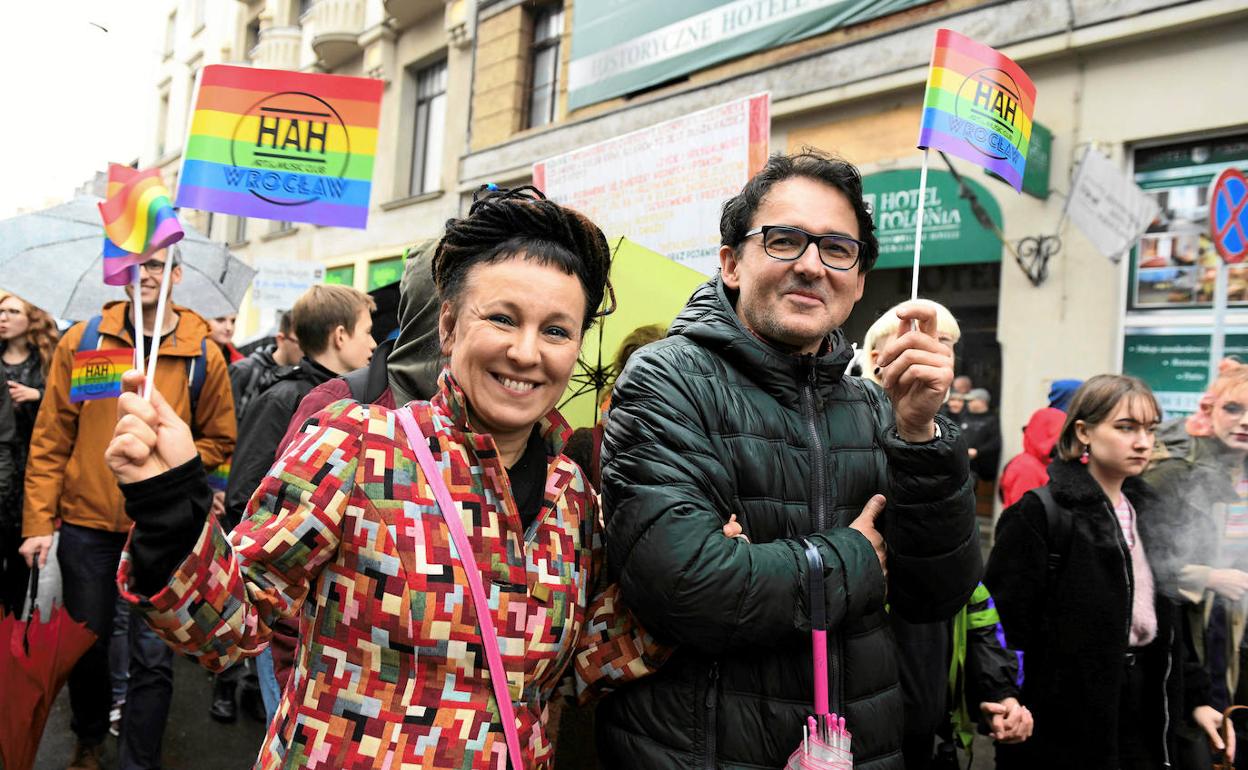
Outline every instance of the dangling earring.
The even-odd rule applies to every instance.
[[[1086,445],[1080,458],[1080,462],[1085,465],[1089,464],[1090,452],[1090,447]]]

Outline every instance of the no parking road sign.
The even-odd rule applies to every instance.
[[[1211,189],[1210,200],[1210,216],[1211,234],[1214,247],[1225,263],[1232,264],[1241,262],[1248,258],[1248,180],[1240,170],[1232,167],[1226,169],[1217,176]]]

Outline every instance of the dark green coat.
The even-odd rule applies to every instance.
[[[608,768],[779,768],[798,745],[813,698],[811,641],[802,537],[815,542],[823,556],[832,655],[833,702],[844,702],[858,768],[901,768],[902,705],[895,648],[884,614],[885,581],[872,548],[863,536],[847,527],[873,493],[883,492],[889,504],[879,523],[889,545],[887,593],[892,610],[917,623],[948,619],[968,600],[980,576],[981,564],[966,450],[955,426],[940,417],[941,439],[916,446],[897,438],[888,401],[879,387],[843,374],[852,353],[838,331],[827,355],[796,357],[778,351],[745,330],[717,278],[698,289],[671,329],[670,336],[635,353],[615,386],[602,455],[609,569],[623,596],[649,631],[679,649],[660,671],[604,700],[598,715],[600,760]],[[752,543],[724,538],[720,527],[736,512]]]

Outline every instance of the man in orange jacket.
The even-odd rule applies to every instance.
[[[56,348],[48,374],[47,389],[34,428],[26,471],[22,553],[30,563],[45,564],[58,519],[61,533],[58,552],[66,611],[97,634],[96,643],[77,663],[69,679],[73,729],[78,739],[70,768],[99,768],[99,748],[108,733],[111,693],[107,652],[116,601],[115,574],[131,526],[117,482],[102,461],[117,419],[115,398],[71,401],[71,386],[75,355],[85,346],[100,350],[134,349],[135,339],[130,301],[106,304],[98,320],[79,323],[66,332]],[[226,462],[235,447],[236,425],[227,366],[217,345],[204,343],[210,327],[197,313],[169,302],[159,325],[159,357],[154,383],[184,421],[192,425],[203,464],[211,468]],[[130,683],[122,717],[119,769],[157,768],[172,692],[172,652],[141,620],[129,624]],[[175,253],[171,267],[167,251],[157,252],[139,267],[145,359],[150,355],[157,326],[156,314],[160,280],[165,269],[171,269],[170,286],[180,282],[182,270]]]

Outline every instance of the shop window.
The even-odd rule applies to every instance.
[[[530,82],[526,126],[531,127],[543,126],[554,121],[557,105],[560,44],[564,24],[562,4],[538,7],[533,16],[533,42],[530,61]]]
[[[403,257],[395,257],[371,262],[368,267],[367,290],[371,292],[376,289],[399,281],[403,272]]]
[[[409,189],[409,195],[417,195],[442,189],[443,154],[446,117],[447,62],[444,60],[413,73],[416,91],[416,101]]]
[[[328,268],[325,272],[324,283],[332,285],[337,285],[354,286],[354,273],[355,269],[354,265],[345,265],[340,267]]]

